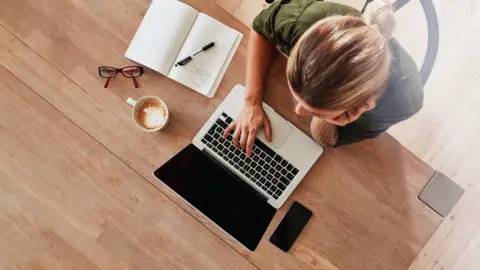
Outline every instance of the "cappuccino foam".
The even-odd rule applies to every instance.
[[[146,129],[153,129],[161,127],[165,124],[167,120],[166,111],[162,104],[157,101],[146,101],[140,108],[137,115],[139,123],[143,125]]]

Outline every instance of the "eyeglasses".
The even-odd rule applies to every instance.
[[[124,77],[131,78],[132,78],[135,88],[138,88],[139,86],[135,78],[140,77],[143,73],[143,67],[139,66],[129,66],[122,68],[117,68],[106,66],[101,66],[98,68],[100,77],[104,78],[108,78],[104,86],[104,88],[108,88],[109,83],[110,79],[115,77],[119,71]]]

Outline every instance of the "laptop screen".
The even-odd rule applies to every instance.
[[[222,165],[207,153],[201,151],[193,145],[190,144],[154,172],[155,176],[234,238],[250,250],[254,251],[274,216],[276,209],[267,203],[266,199],[245,182]]]

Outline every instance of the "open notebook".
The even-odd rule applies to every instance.
[[[179,1],[173,0],[153,0],[132,41],[125,54],[126,57],[152,69],[208,97],[212,97],[215,93],[222,78],[243,36],[242,34],[231,28]],[[177,62],[195,53],[210,42],[216,42],[214,47],[197,55],[194,59],[184,66],[174,66]]]

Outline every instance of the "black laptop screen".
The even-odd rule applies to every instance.
[[[191,144],[155,171],[154,175],[188,202],[250,250],[255,250],[276,211],[272,206],[246,183],[231,172],[221,166],[208,154],[201,151]]]

